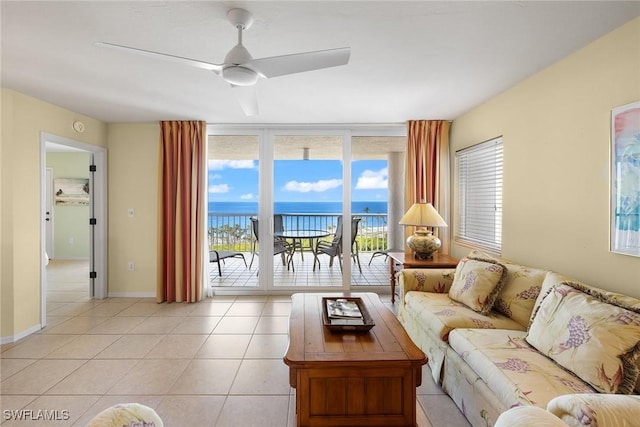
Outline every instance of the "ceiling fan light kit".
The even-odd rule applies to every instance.
[[[230,22],[238,31],[238,42],[226,55],[223,64],[213,64],[198,60],[104,42],[96,42],[95,45],[163,59],[213,71],[224,79],[232,88],[245,87],[241,95],[235,90],[236,96],[242,108],[246,115],[258,115],[257,98],[254,87],[259,78],[269,78],[343,65],[348,63],[350,55],[350,48],[340,48],[256,59],[254,60],[249,52],[242,44],[242,32],[252,26],[254,19],[250,12],[239,8],[228,10],[227,17]]]
[[[255,85],[258,79],[258,74],[254,71],[250,69],[240,66],[232,66],[223,69],[222,74],[223,77],[229,84],[239,86],[250,86]]]

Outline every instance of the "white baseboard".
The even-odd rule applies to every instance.
[[[39,324],[17,334],[12,336],[4,337],[0,338],[0,344],[7,344],[15,342],[42,329],[42,326]]]
[[[108,295],[109,298],[155,298],[157,293],[153,292],[115,292],[113,293],[109,292]]]

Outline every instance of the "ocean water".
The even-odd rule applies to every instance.
[[[274,213],[279,214],[339,214],[343,211],[341,202],[274,202]],[[207,211],[211,214],[258,214],[258,202],[209,202]],[[351,205],[352,214],[362,214],[366,213],[375,214],[387,213],[387,202],[373,201],[354,201]]]

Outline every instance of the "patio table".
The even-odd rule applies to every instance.
[[[277,237],[293,240],[294,255],[297,248],[299,250],[303,261],[304,259],[302,255],[303,249],[301,242],[303,240],[308,240],[312,252],[314,256],[314,261],[316,257],[315,249],[316,245],[314,244],[316,240],[330,235],[331,233],[325,230],[305,230],[288,230],[276,232],[273,234]]]

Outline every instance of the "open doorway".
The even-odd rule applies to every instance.
[[[48,142],[46,146],[46,157],[45,162],[47,174],[46,190],[45,225],[46,229],[45,238],[46,253],[49,261],[46,268],[46,294],[50,312],[56,313],[50,308],[66,303],[87,301],[92,297],[89,274],[90,270],[91,243],[89,221],[91,208],[89,190],[91,155],[88,151],[64,145]]]
[[[42,212],[42,230],[41,319],[41,325],[45,327],[47,312],[53,312],[64,304],[82,302],[94,298],[106,298],[106,152],[104,148],[44,133],[41,138],[42,186],[41,190]]]

